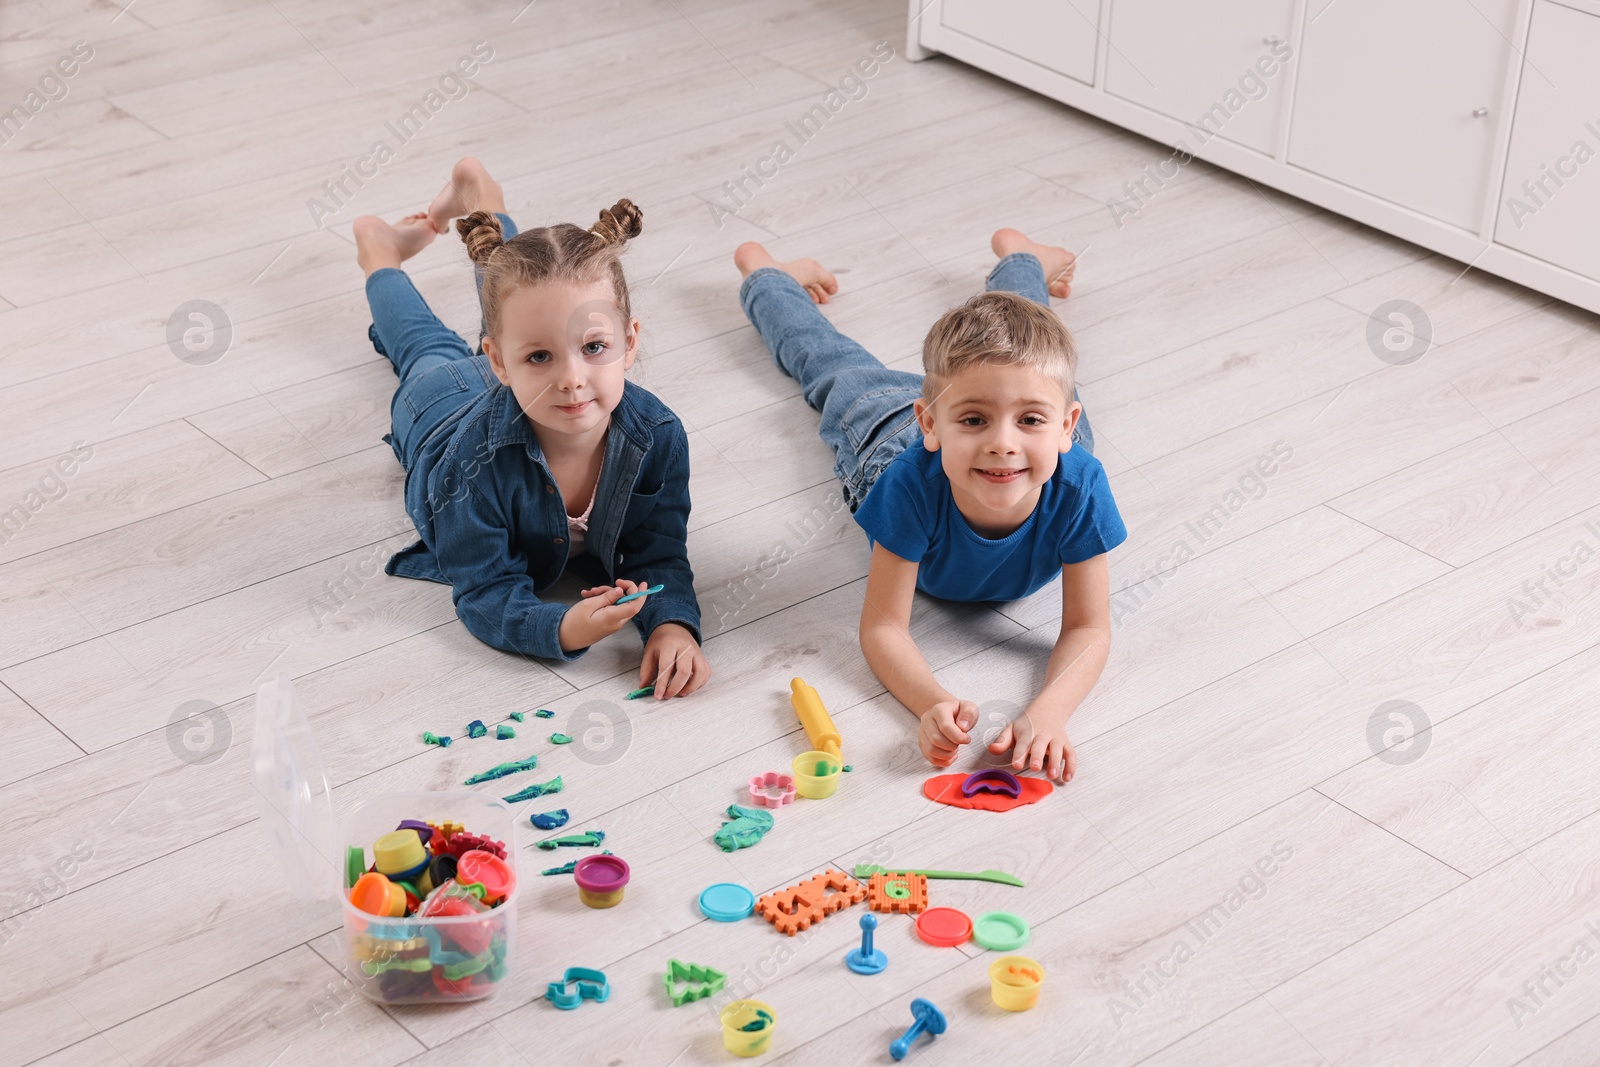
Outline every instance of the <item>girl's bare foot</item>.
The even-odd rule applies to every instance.
[[[1031,253],[1039,259],[1043,267],[1049,294],[1060,299],[1068,296],[1075,270],[1076,258],[1075,254],[1063,248],[1038,244],[1016,229],[1004,228],[995,232],[991,240],[991,247],[998,258],[1019,252]]]
[[[468,156],[458,160],[452,169],[450,179],[428,208],[426,214],[436,233],[447,233],[451,220],[479,210],[504,213],[505,205],[502,186],[490,176],[482,163],[475,157]]]
[[[376,216],[361,216],[353,222],[353,233],[356,241],[358,263],[367,275],[387,267],[397,268],[406,260],[418,253],[437,236],[426,213],[418,212],[391,224]]]
[[[813,259],[805,258],[787,262],[776,261],[759,243],[747,242],[735,249],[734,261],[744,277],[759,269],[770,267],[778,269],[792,276],[818,304],[827,303],[830,297],[838,292],[838,284],[835,276]]]

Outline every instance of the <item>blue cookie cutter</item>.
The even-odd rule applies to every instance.
[[[567,968],[561,981],[548,983],[546,998],[556,1007],[563,1010],[576,1009],[584,998],[600,1003],[606,1002],[610,995],[610,987],[605,974],[601,971],[579,967]]]

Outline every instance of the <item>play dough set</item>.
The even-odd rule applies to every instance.
[[[370,999],[388,1004],[469,1001],[488,996],[516,965],[518,822],[543,833],[563,827],[570,817],[566,808],[520,814],[510,806],[563,790],[562,779],[505,787],[505,797],[469,790],[374,795],[356,804],[335,831],[331,797],[305,714],[286,675],[264,683],[258,694],[252,773],[262,821],[295,894],[305,900],[326,900],[336,884],[342,905],[348,978]],[[760,897],[743,885],[719,882],[700,892],[698,912],[716,923],[761,920],[788,937],[862,903],[861,942],[840,963],[849,974],[874,976],[892,965],[879,940],[881,922],[904,923],[927,945],[950,948],[970,943],[1004,954],[988,967],[990,1000],[1006,1012],[1026,1011],[1036,1005],[1046,976],[1040,963],[1014,953],[1028,942],[1031,930],[1023,917],[998,909],[973,917],[939,903],[933,883],[954,878],[1020,888],[1022,880],[1006,872],[892,868],[862,864],[849,873],[832,868]],[[795,756],[788,771],[762,770],[741,786],[743,803],[729,804],[711,841],[726,853],[755,846],[775,827],[782,808],[835,796],[845,771],[842,740],[815,688],[795,677],[789,699],[812,748]],[[577,901],[591,910],[624,906],[633,872],[626,860],[607,849],[604,830],[537,840],[536,850],[595,850],[538,872],[541,877],[571,876]],[[995,769],[931,777],[922,786],[926,798],[953,807],[997,813],[1040,802],[1053,791],[1049,781]],[[771,1005],[749,999],[732,1001],[717,1013],[725,1050],[737,1057],[759,1056],[771,1049],[779,1015]],[[549,984],[544,998],[554,1009],[568,1011],[612,1000],[610,981],[600,970],[574,965]],[[725,987],[726,974],[708,965],[669,960],[661,980],[673,1007],[716,995]],[[946,1030],[950,1021],[930,1000],[916,998],[907,1029],[887,1045],[895,1061]],[[538,769],[538,754],[494,765],[465,779],[465,785],[483,785]],[[515,739],[510,721],[493,729],[476,719],[462,733],[468,738]],[[429,732],[424,743],[449,746],[452,738]],[[572,740],[555,733],[553,745]]]

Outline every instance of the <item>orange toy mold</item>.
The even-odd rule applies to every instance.
[[[782,933],[792,936],[828,915],[859,902],[867,896],[868,888],[844,872],[834,869],[829,869],[820,874],[789,888],[764,895],[756,904],[755,911]]]
[[[896,873],[879,873],[871,876],[868,885],[868,899],[870,909],[875,912],[913,914],[919,913],[927,908],[927,879],[924,875]]]

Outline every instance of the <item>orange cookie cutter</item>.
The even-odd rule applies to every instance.
[[[868,888],[844,872],[834,869],[829,869],[820,874],[789,888],[764,895],[757,902],[755,911],[782,933],[792,936],[828,915],[860,902],[867,896]]]
[[[927,892],[927,877],[917,874],[886,872],[872,875],[868,883],[868,899],[870,909],[875,912],[913,914],[920,913],[928,907]],[[892,887],[901,887],[903,894]]]

